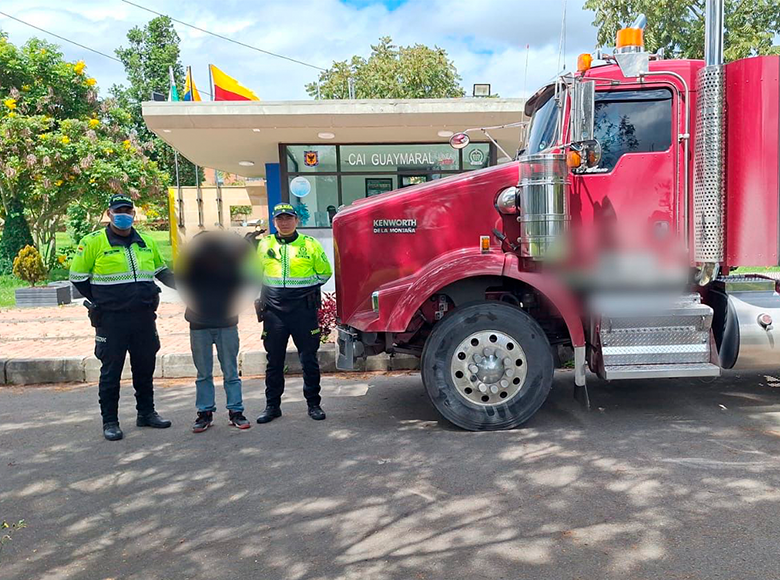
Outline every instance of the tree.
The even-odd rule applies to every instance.
[[[4,123],[19,116],[32,115],[43,116],[55,123],[71,117],[85,117],[98,114],[98,102],[94,79],[85,74],[85,63],[81,61],[76,63],[66,62],[56,46],[33,37],[22,48],[10,43],[6,34],[0,32],[0,116]],[[17,160],[8,155],[17,155],[21,152],[4,146],[11,145],[0,141],[0,200],[6,220],[0,248],[0,273],[10,273],[13,259],[20,249],[33,242],[25,215],[25,207],[20,196],[33,185],[24,181],[26,175],[19,175],[15,181],[13,190],[8,189],[8,184],[2,177],[10,179],[4,172],[17,173],[13,166]]]
[[[179,94],[183,94],[184,80],[184,71],[179,59],[179,37],[170,18],[166,16],[160,16],[149,21],[143,28],[135,27],[126,34],[130,46],[117,48],[115,52],[123,64],[129,81],[129,87],[119,86],[112,87],[111,92],[121,106],[131,112],[132,126],[140,143],[151,142],[153,147],[149,150],[150,158],[157,161],[161,169],[165,170],[173,181],[175,177],[175,167],[174,150],[155,135],[147,128],[142,115],[142,103],[151,99],[152,91],[167,95],[170,87],[170,68],[172,68]],[[180,184],[185,185],[196,185],[195,165],[180,156],[179,161]],[[199,176],[202,182],[202,171]]]
[[[461,79],[453,62],[449,59],[445,50],[437,47],[432,48],[419,44],[413,46],[401,47],[393,45],[391,37],[381,37],[378,45],[371,45],[372,52],[368,59],[354,55],[350,60],[336,62],[327,70],[320,73],[317,82],[306,84],[306,91],[312,97],[324,99],[349,99],[349,78],[353,79],[355,98],[362,99],[397,98],[444,98],[463,97],[466,93],[458,83]]]
[[[704,58],[704,0],[626,0],[618,3],[613,0],[586,0],[584,8],[595,11],[594,25],[599,28],[597,40],[601,45],[613,46],[617,29],[630,24],[638,14],[645,14],[648,22],[645,31],[645,46],[651,53],[663,48],[667,55],[683,58]],[[727,61],[758,55],[780,54],[780,46],[773,45],[774,38],[780,31],[780,3],[776,0],[725,0],[725,23],[724,56]]]
[[[168,178],[147,155],[148,147],[127,131],[132,118],[111,100],[98,102],[95,91],[95,81],[87,75],[85,62],[67,63],[56,46],[33,38],[19,49],[0,35],[0,201],[8,218],[1,246],[6,260],[11,251],[17,252],[29,239],[21,232],[9,231],[9,225],[22,214],[31,231],[32,236],[47,265],[54,259],[55,235],[68,205],[77,199],[93,215],[101,215],[112,192],[127,192],[141,202],[160,195]]]
[[[93,215],[102,215],[111,194],[123,191],[141,203],[163,193],[168,177],[147,157],[144,147],[122,131],[127,119],[127,113],[111,107],[111,101],[104,103],[100,118],[55,120],[43,115],[22,116],[6,114],[0,118],[0,195],[4,200],[20,199],[26,209],[33,237],[47,264],[54,259],[55,236],[67,207],[76,199]]]

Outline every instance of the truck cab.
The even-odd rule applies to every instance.
[[[352,370],[361,358],[383,352],[419,355],[423,384],[434,406],[452,423],[469,430],[514,428],[528,420],[546,400],[561,353],[573,353],[575,392],[587,405],[586,370],[606,380],[718,376],[725,367],[780,363],[771,321],[780,314],[780,299],[773,280],[760,275],[727,275],[738,266],[777,266],[780,235],[780,57],[757,57],[722,65],[709,49],[707,60],[669,60],[645,52],[638,27],[598,67],[584,54],[576,72],[538,90],[525,104],[531,120],[522,154],[509,163],[361,200],[338,212],[333,222],[339,327],[337,367]]]

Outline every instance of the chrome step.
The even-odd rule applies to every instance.
[[[598,338],[605,379],[689,376],[712,376],[710,334],[713,312],[709,306],[701,303],[698,293],[678,296],[619,297],[602,303],[597,319]]]
[[[718,377],[721,373],[721,368],[715,364],[707,363],[701,364],[674,364],[606,366],[604,378],[608,380],[635,379],[664,378],[691,377]]]

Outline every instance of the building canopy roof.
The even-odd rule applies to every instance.
[[[524,99],[478,98],[458,99],[360,100],[325,100],[270,102],[257,101],[235,102],[143,102],[143,115],[149,129],[191,161],[199,165],[249,177],[265,177],[265,164],[279,162],[279,143],[293,143],[310,145],[388,143],[446,143],[449,139],[448,131],[457,132],[471,128],[504,125],[524,120]],[[512,156],[520,144],[521,128],[516,126],[489,131],[491,136]],[[482,132],[471,132],[472,141],[488,140]]]

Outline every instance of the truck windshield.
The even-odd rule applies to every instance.
[[[531,121],[527,145],[525,152],[527,154],[533,154],[544,150],[553,145],[556,135],[556,131],[558,118],[556,100],[552,92],[545,103],[534,112]]]

